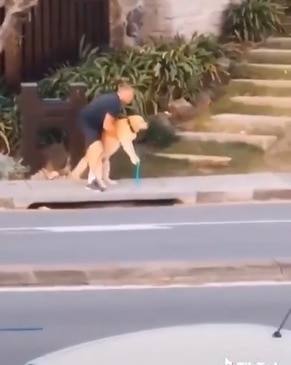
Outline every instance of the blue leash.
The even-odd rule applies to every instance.
[[[136,185],[139,185],[140,183],[140,163],[136,165],[135,174],[135,181]]]

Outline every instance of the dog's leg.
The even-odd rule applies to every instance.
[[[103,144],[103,179],[106,184],[111,185],[116,185],[118,181],[112,180],[110,178],[110,160],[111,156],[115,154],[118,150],[120,146],[120,144],[118,140],[107,135],[105,135],[102,142]]]
[[[112,185],[116,185],[118,182],[114,180],[110,179],[110,159],[106,157],[106,158],[103,159],[103,179],[105,183],[105,184]]]
[[[123,139],[121,140],[120,141],[121,145],[123,149],[130,159],[133,164],[135,164],[139,162],[139,158],[136,153],[135,150],[133,143],[131,140]]]

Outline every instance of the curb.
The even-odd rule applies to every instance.
[[[280,200],[291,200],[291,189],[256,189],[254,190],[244,191],[210,192],[198,192],[196,198],[196,203],[215,203],[238,202],[257,201]]]
[[[291,200],[291,189],[253,189],[255,190],[233,191],[200,191],[186,194],[176,193],[166,193],[164,192],[152,194],[136,195],[131,198],[122,196],[113,198],[106,200],[101,196],[96,196],[96,200],[86,201],[88,200],[63,201],[58,196],[56,200],[50,198],[48,202],[43,199],[37,201],[33,201],[28,198],[27,200],[22,200],[11,198],[0,198],[0,208],[7,209],[37,209],[41,207],[48,207],[60,209],[72,208],[105,207],[114,207],[164,205],[172,205],[185,204],[189,205],[202,204],[252,202],[261,201],[280,200],[287,201]]]
[[[108,286],[139,285],[150,285],[154,286],[165,285],[190,285],[210,283],[268,281],[291,281],[291,260],[270,260],[257,262],[241,261],[217,262],[172,262],[138,263],[114,265],[61,265],[39,266],[6,266],[2,265],[0,268],[0,287],[11,287],[22,286],[31,287],[97,285]]]

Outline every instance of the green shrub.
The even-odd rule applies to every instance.
[[[154,147],[159,147],[163,148],[168,146],[177,141],[178,139],[176,135],[176,128],[172,125],[167,116],[163,113],[159,113],[159,114],[151,116],[147,119],[148,123],[148,129],[144,132],[144,136],[142,136],[142,141]]]
[[[0,153],[10,154],[15,152],[18,148],[20,133],[19,115],[17,106],[15,105],[15,101],[14,97],[9,95],[6,93],[4,84],[0,84]]]
[[[87,96],[89,100],[96,95],[114,89],[118,81],[125,78],[134,84],[136,91],[136,97],[129,113],[133,111],[145,115],[154,114],[165,109],[165,105],[172,99],[183,97],[189,100],[202,87],[206,76],[215,82],[219,81],[219,75],[221,71],[216,63],[218,58],[224,55],[224,49],[212,38],[195,34],[188,40],[178,35],[170,41],[162,39],[152,39],[146,44],[138,48],[130,48],[120,51],[106,54],[95,51],[77,66],[64,66],[40,82],[39,86],[43,96],[63,98],[67,95],[69,83],[82,82],[87,85]]]
[[[223,38],[231,39],[235,39],[239,41],[246,41],[257,42],[262,40],[266,37],[273,33],[284,33],[279,16],[283,14],[284,7],[269,0],[245,0],[240,3],[234,2],[230,3],[223,15],[221,34]]]
[[[16,160],[12,157],[5,154],[0,153],[0,180],[15,179],[23,179],[29,172],[29,168],[26,166],[22,165],[22,160],[18,161]]]

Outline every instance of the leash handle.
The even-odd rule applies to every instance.
[[[136,166],[135,171],[135,181],[137,185],[140,183],[140,164],[139,162]]]

